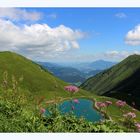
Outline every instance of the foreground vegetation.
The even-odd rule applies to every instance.
[[[98,123],[93,124],[95,123],[89,122],[87,121],[82,118],[77,118],[72,114],[62,115],[59,111],[54,108],[56,107],[52,107],[50,111],[51,115],[46,117],[43,113],[41,109],[37,106],[33,109],[28,103],[28,99],[25,97],[17,93],[16,94],[11,90],[12,91],[8,90],[6,96],[1,96],[0,101],[0,132],[122,132],[126,130],[120,126],[119,127],[117,123],[110,121],[106,121]],[[8,94],[8,99],[7,97]]]
[[[19,87],[20,83],[23,79],[16,80],[14,76],[13,75],[11,84],[8,84],[7,78],[8,79],[7,75],[5,72],[0,92],[0,132],[134,132],[138,131],[134,121],[132,120],[130,124],[130,120],[125,120],[121,122],[114,121],[110,119],[105,119],[104,121],[100,121],[95,123],[91,122],[89,122],[83,118],[76,118],[72,112],[68,114],[63,115],[58,111],[56,102],[50,106],[49,111],[50,111],[50,115],[45,116],[45,109],[43,108],[44,104],[42,99],[36,100],[33,96],[32,98],[23,93],[23,90]]]

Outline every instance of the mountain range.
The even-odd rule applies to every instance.
[[[65,81],[66,82],[78,85],[82,84],[85,80],[92,76],[93,76],[102,71],[116,64],[116,62],[112,62],[101,60],[96,61],[91,63],[60,63],[56,64],[58,63],[44,62],[36,62],[39,64],[44,68],[48,70],[52,73],[57,77]]]
[[[63,62],[59,63],[61,62],[57,63],[60,64],[62,66],[68,67],[66,66],[71,67],[72,67],[77,69],[81,71],[85,71],[88,72],[94,70],[104,70],[109,68],[114,65],[118,63],[119,62],[114,62],[103,60],[95,60],[97,61],[87,62]]]

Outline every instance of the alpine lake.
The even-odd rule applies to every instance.
[[[103,118],[102,114],[95,109],[93,103],[93,101],[89,99],[78,99],[78,103],[77,103],[72,100],[73,101],[69,100],[68,100],[61,102],[58,106],[58,108],[62,114],[67,114],[71,112],[77,117],[79,118],[82,117],[89,121],[93,122],[97,122],[103,119]],[[49,112],[46,108],[46,113],[44,114],[49,115]]]

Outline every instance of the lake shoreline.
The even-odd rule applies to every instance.
[[[99,109],[96,104],[96,102],[97,102],[94,98],[85,96],[80,96],[82,97],[76,97],[78,98],[74,97],[70,98],[72,97],[65,98],[61,98],[55,102],[55,100],[53,100],[47,102],[49,106],[50,104],[51,103],[62,103],[62,102],[71,100],[76,99],[86,99],[92,101],[93,105],[92,104],[93,109],[94,109],[99,113],[100,113],[103,118],[103,119],[100,120],[102,120],[105,118],[106,114],[104,111],[99,110]]]

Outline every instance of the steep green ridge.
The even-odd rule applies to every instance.
[[[114,66],[109,69],[102,72],[93,77],[88,79],[85,83],[83,83],[80,87],[84,89],[95,93],[98,95],[103,95],[116,98],[126,100],[131,106],[132,102],[136,102],[136,107],[139,108],[140,108],[140,93],[139,95],[140,89],[140,55],[131,55],[118,64]]]
[[[0,84],[3,80],[3,74],[6,70],[7,71],[9,80],[8,78],[9,83],[10,83],[12,75],[14,75],[18,80],[21,76],[23,77],[23,81],[20,84],[21,89],[25,91],[30,95],[45,96],[47,100],[48,99],[53,99],[55,94],[56,93],[58,97],[66,97],[68,96],[66,91],[64,91],[64,86],[67,85],[66,83],[59,79],[55,77],[50,73],[37,64],[26,58],[22,56],[12,52],[0,52]]]

